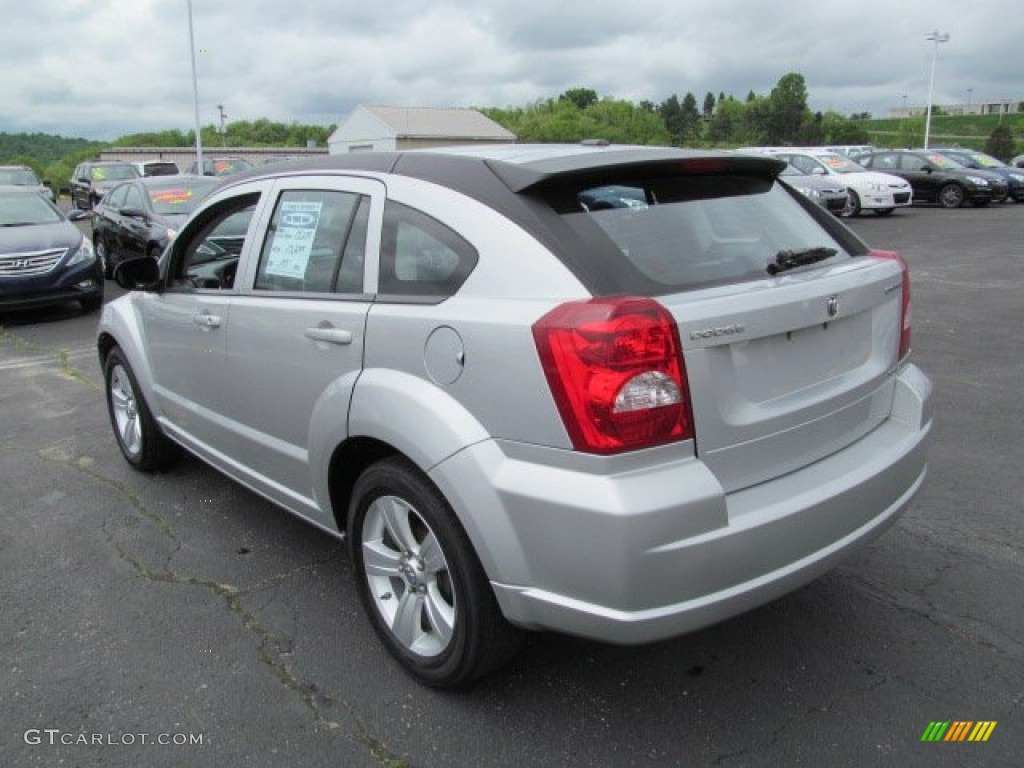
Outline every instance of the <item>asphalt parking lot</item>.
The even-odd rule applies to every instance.
[[[851,224],[872,246],[903,251],[912,268],[914,359],[936,384],[936,415],[929,480],[909,511],[889,532],[836,570],[794,594],[718,626],[641,649],[610,647],[555,635],[533,635],[513,664],[465,693],[440,693],[421,687],[399,670],[378,642],[358,603],[344,547],[190,458],[163,475],[143,476],[124,463],[110,433],[93,342],[97,315],[81,316],[76,307],[0,316],[0,657],[0,766],[369,766],[398,768],[538,766],[1020,766],[1024,747],[1024,397],[1024,285],[1024,203],[975,209],[913,207],[884,218],[866,215]],[[996,722],[986,743],[921,742],[933,721]]]

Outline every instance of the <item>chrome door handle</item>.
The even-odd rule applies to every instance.
[[[204,328],[216,328],[221,326],[221,317],[217,315],[207,314],[193,316],[193,321],[198,325]]]
[[[352,333],[346,330],[330,327],[309,327],[305,329],[305,336],[315,341],[343,345],[347,345],[352,343],[353,339]]]

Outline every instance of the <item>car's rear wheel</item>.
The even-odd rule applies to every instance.
[[[149,471],[160,469],[172,463],[178,454],[177,446],[160,431],[143,397],[134,374],[120,349],[115,347],[108,355],[105,366],[105,386],[108,409],[114,433],[120,449],[126,460],[140,470]]]
[[[414,676],[427,685],[442,688],[464,686],[507,660],[516,651],[518,635],[502,616],[486,576],[466,533],[436,486],[408,461],[397,457],[383,460],[369,467],[356,482],[349,511],[348,529],[358,591],[375,629],[392,655]]]
[[[963,189],[960,185],[953,183],[948,183],[941,188],[939,192],[938,199],[941,205],[946,208],[957,208],[963,206],[965,199],[965,194]]]
[[[845,211],[845,215],[849,217],[857,217],[861,210],[861,203],[858,195],[854,190],[850,189],[848,192],[848,201]]]

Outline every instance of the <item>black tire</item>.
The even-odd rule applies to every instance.
[[[426,685],[438,688],[463,687],[506,662],[518,649],[519,635],[504,619],[484,571],[465,532],[439,490],[417,468],[403,458],[395,457],[380,461],[364,471],[355,484],[348,514],[349,543],[358,592],[371,623],[389,651],[409,673]],[[372,558],[369,570],[365,556]]]
[[[861,211],[861,203],[858,195],[854,190],[850,189],[848,191],[848,203],[844,214],[849,217],[857,217]]]
[[[79,302],[84,313],[92,313],[100,309],[103,303],[103,296],[99,295],[80,300]]]
[[[120,349],[116,347],[109,352],[104,368],[105,392],[111,424],[120,450],[127,461],[141,471],[151,472],[169,466],[179,455],[179,448],[160,431],[143,397],[134,374]]]
[[[961,186],[955,183],[948,183],[939,190],[938,197],[938,201],[944,208],[959,208],[964,204],[966,197],[964,190]]]
[[[887,208],[885,209],[874,209],[874,213],[878,216],[888,216],[894,212],[894,208]]]

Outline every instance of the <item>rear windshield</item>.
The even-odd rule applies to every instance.
[[[551,202],[586,244],[610,243],[618,253],[620,264],[618,280],[629,292],[653,295],[671,293],[696,287],[767,277],[767,267],[783,252],[825,248],[837,251],[828,263],[848,256],[859,245],[855,238],[837,238],[788,192],[771,179],[741,175],[710,175],[660,178],[576,189],[574,198],[563,189]]]
[[[179,170],[176,164],[172,162],[164,163],[145,163],[143,166],[143,174],[146,176],[156,176],[179,175]]]

